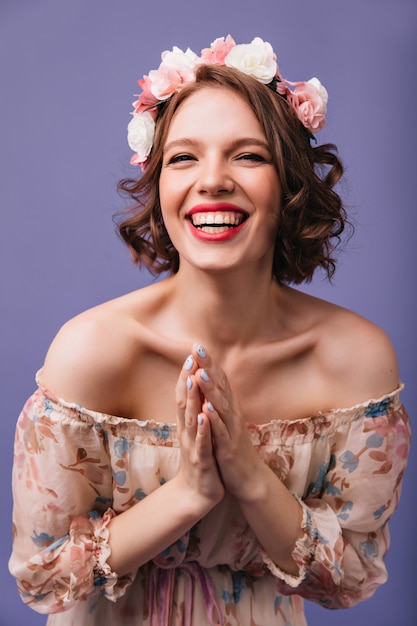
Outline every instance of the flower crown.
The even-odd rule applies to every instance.
[[[132,165],[139,165],[144,170],[153,145],[158,105],[170,98],[174,93],[178,92],[186,85],[195,81],[196,71],[199,65],[206,64],[229,66],[255,78],[286,99],[294,109],[298,117],[306,129],[310,137],[324,126],[328,95],[326,90],[317,78],[313,78],[307,82],[291,82],[282,78],[277,62],[277,58],[270,44],[257,37],[249,44],[236,44],[232,37],[228,36],[217,39],[198,56],[189,48],[184,52],[175,45],[171,51],[164,51],[161,56],[162,62],[157,70],[152,70],[137,82],[142,91],[133,105],[133,116],[128,126],[128,143],[134,154],[130,161]]]

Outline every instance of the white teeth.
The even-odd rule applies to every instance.
[[[233,226],[237,226],[244,221],[244,215],[236,212],[222,212],[209,213],[205,212],[201,213],[196,213],[191,216],[191,220],[194,226],[208,226],[212,225],[219,226],[224,225]],[[219,230],[217,227],[216,229],[217,233]]]
[[[225,232],[231,229],[230,228],[229,226],[206,226],[204,225],[198,228],[203,232],[204,232],[212,234],[216,233],[217,234]]]

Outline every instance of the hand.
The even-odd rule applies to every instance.
[[[195,373],[195,379],[203,397],[202,412],[210,423],[214,452],[225,489],[241,500],[250,499],[252,490],[255,486],[259,476],[266,467],[257,454],[252,444],[246,424],[242,416],[238,405],[233,396],[227,376],[221,367],[213,362],[210,356],[202,346],[195,344],[192,351],[192,357],[197,366]]]
[[[210,422],[202,409],[203,398],[195,376],[198,365],[191,354],[186,360],[180,374],[176,387],[177,421],[178,438],[181,451],[181,463],[177,478],[183,482],[185,489],[189,489],[193,498],[204,508],[203,514],[220,502],[224,495],[224,486],[220,477],[213,449]]]

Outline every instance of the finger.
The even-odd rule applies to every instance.
[[[221,418],[227,425],[229,429],[233,429],[233,397],[230,385],[226,374],[222,368],[214,362],[205,347],[196,342],[192,348],[192,356],[198,367],[195,373],[198,384],[204,398],[212,403]]]
[[[197,418],[202,409],[202,401],[199,387],[194,375],[188,375],[186,382],[186,404],[184,414],[184,422],[185,428],[190,437],[194,440],[197,430]]]
[[[185,360],[178,379],[175,390],[176,403],[178,408],[177,411],[177,416],[181,423],[184,424],[184,414],[186,406],[187,400],[187,380],[188,376],[194,374],[197,368],[197,365],[192,355],[190,353]]]
[[[223,369],[215,363],[213,361],[210,355],[204,347],[198,343],[194,343],[191,356],[199,369],[204,370],[203,378],[207,377],[211,379],[212,383],[224,391],[229,391],[230,389],[226,375]]]
[[[196,371],[195,377],[203,395],[208,403],[210,402],[225,423],[233,419],[233,399],[231,389],[225,372],[220,368],[212,365],[210,368],[201,368]]]
[[[198,413],[197,422],[197,429],[196,436],[195,440],[196,452],[198,456],[201,460],[208,460],[212,461],[213,457],[212,436],[210,422],[204,412]]]
[[[208,420],[210,425],[211,434],[213,442],[213,447],[214,453],[230,442],[230,435],[225,423],[221,418],[211,402],[206,400],[203,405],[203,413]]]
[[[208,352],[205,347],[201,343],[195,342],[192,347],[191,355],[198,367],[207,367],[211,365],[212,361],[210,356]]]

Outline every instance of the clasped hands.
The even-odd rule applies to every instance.
[[[201,498],[206,499],[209,508],[220,502],[226,490],[240,501],[249,498],[251,481],[256,480],[256,470],[265,465],[258,456],[250,440],[249,434],[238,405],[234,399],[226,374],[220,366],[213,362],[212,358],[201,345],[195,343],[183,366],[176,387],[177,419],[178,438],[181,450],[181,463],[179,473],[188,488]]]

